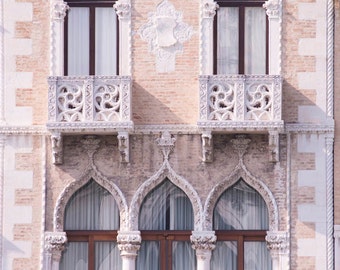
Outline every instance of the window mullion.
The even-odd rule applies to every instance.
[[[93,235],[89,235],[88,250],[88,270],[95,270],[95,252],[94,237]]]
[[[238,265],[237,269],[240,270],[244,270],[244,236],[242,235],[241,234],[238,238],[238,244],[237,242],[238,252],[238,258],[237,256],[238,263],[237,263]]]
[[[90,29],[89,42],[90,52],[89,62],[90,60],[89,67],[89,74],[91,75],[95,75],[95,39],[96,41],[95,32],[95,16],[96,10],[95,6],[90,6],[90,26],[89,24]]]
[[[239,74],[244,74],[245,70],[245,27],[245,8],[244,6],[240,6],[239,9]]]

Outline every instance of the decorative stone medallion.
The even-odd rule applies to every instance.
[[[150,52],[156,55],[156,72],[163,73],[171,72],[175,70],[175,58],[176,54],[182,52],[183,48],[183,42],[189,40],[193,33],[192,27],[183,22],[181,12],[175,10],[174,6],[167,0],[163,0],[157,7],[156,11],[149,14],[148,22],[139,29],[139,33],[142,39],[148,42]]]

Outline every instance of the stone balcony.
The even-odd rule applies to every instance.
[[[277,153],[278,135],[284,128],[284,124],[281,113],[282,109],[282,80],[281,76],[275,75],[213,75],[211,76],[200,76],[200,113],[198,123],[198,127],[202,131],[203,149],[203,153],[208,153],[203,159],[209,162],[209,147],[212,147],[211,138],[211,133],[269,133],[269,143],[273,151]]]
[[[133,123],[131,120],[131,78],[128,76],[54,76],[48,78],[49,89],[48,98],[48,118],[47,129],[52,133],[52,146],[55,158],[54,163],[60,163],[62,162],[58,155],[62,155],[62,136],[66,134],[82,134],[87,135],[114,134],[118,134],[119,143],[124,147],[128,142],[128,132],[133,130]],[[125,161],[128,154],[125,150]]]

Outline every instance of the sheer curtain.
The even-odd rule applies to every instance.
[[[241,180],[223,193],[219,199],[215,207],[214,212],[213,222],[215,230],[235,231],[240,230],[268,230],[269,224],[268,210],[265,202],[259,193],[242,180]],[[257,241],[244,241],[244,260],[245,270],[271,270],[271,258],[265,242]],[[213,269],[237,269],[237,241],[218,241],[215,249],[212,254],[211,264]]]
[[[261,7],[246,7],[245,10],[245,74],[266,74],[266,16],[265,9]]]
[[[139,226],[141,231],[154,230],[162,231],[163,230],[192,230],[194,222],[193,211],[191,202],[183,191],[174,185],[168,180],[166,180],[147,195],[142,205],[139,217]],[[161,249],[161,241],[143,241],[137,258],[137,270],[160,270],[160,252],[170,252],[165,248]],[[191,247],[190,241],[172,241],[171,244],[172,258],[172,262],[166,262],[172,264],[172,270],[195,270],[195,258],[194,251]],[[170,244],[167,241],[165,245]]]
[[[90,23],[89,18],[90,18],[89,13],[90,13],[89,8],[85,7],[71,7],[68,13],[68,31],[67,40],[68,50],[67,58],[68,70],[68,75],[89,75],[89,54],[90,50],[89,37],[89,27]]]
[[[78,230],[83,231],[92,230],[117,230],[119,227],[119,210],[115,200],[111,194],[105,189],[92,180],[84,186],[74,193],[67,204],[65,212],[64,226],[65,230]],[[60,270],[71,270],[69,269],[83,270],[88,269],[88,259],[89,251],[88,242],[69,242],[63,254],[60,266]],[[114,269],[112,270],[120,269],[121,263],[120,254],[116,242],[110,241],[106,242],[100,241],[95,241],[95,269],[99,270]]]
[[[239,8],[235,7],[220,7],[218,11],[217,22],[217,74],[239,74],[239,26],[238,22],[239,20]]]
[[[116,75],[117,73],[116,66],[117,68],[117,20],[115,10],[111,7],[106,8],[96,8],[95,23],[95,40],[95,67],[96,75]]]

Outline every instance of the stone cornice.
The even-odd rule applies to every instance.
[[[0,134],[5,135],[47,135],[49,134],[45,126],[39,125],[26,126],[8,125],[0,125]]]
[[[286,132],[299,133],[317,133],[332,134],[330,135],[334,134],[334,127],[335,129],[334,123],[324,124],[304,123],[287,123],[286,122],[285,127]]]

